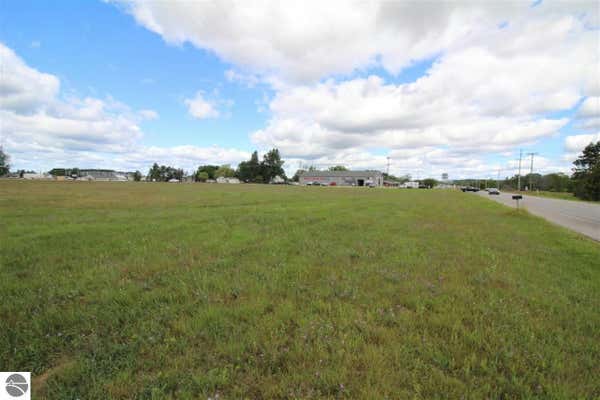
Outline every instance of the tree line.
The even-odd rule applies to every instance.
[[[192,176],[193,180],[197,182],[204,182],[222,177],[229,178],[237,178],[242,181],[248,183],[269,183],[277,176],[286,179],[285,173],[283,169],[284,161],[282,160],[278,149],[274,148],[269,151],[264,155],[262,160],[259,160],[258,152],[254,151],[249,160],[240,162],[236,170],[229,165],[203,165],[199,166]],[[169,166],[159,165],[155,163],[148,173],[147,180],[162,182],[173,179],[182,180],[185,175],[184,170],[174,168]]]
[[[528,174],[521,177],[521,188],[527,186],[531,190],[538,190],[562,192],[571,192],[580,199],[600,201],[600,140],[585,147],[580,156],[574,162],[573,174],[570,176],[562,173],[540,174]],[[286,179],[283,167],[284,163],[277,148],[268,151],[260,161],[257,151],[253,152],[249,160],[241,162],[235,170],[228,165],[204,165],[199,167],[193,175],[194,180],[200,182],[221,177],[235,177],[245,182],[260,183],[269,183],[277,176]],[[147,174],[147,180],[163,182],[173,179],[182,180],[186,174],[182,169],[154,163]],[[10,157],[0,146],[0,176],[4,176],[10,173]],[[54,168],[49,173],[56,176],[79,176],[81,171],[77,168]],[[518,176],[504,178],[500,183],[503,189],[518,189]],[[384,179],[401,182],[410,180],[410,176],[398,177],[385,174]],[[479,181],[480,188],[497,186],[498,180]],[[347,170],[344,166],[338,165],[328,168],[333,171],[342,171]],[[474,185],[474,180],[455,181],[455,184]],[[138,181],[142,179],[142,175],[138,170],[133,175],[134,180]],[[297,181],[304,169],[299,169],[292,179]],[[428,183],[435,185],[435,180],[430,179]],[[18,172],[21,177],[25,171],[23,170]],[[307,167],[310,172],[315,167]]]
[[[520,177],[520,189],[560,192],[567,192],[572,193],[577,197],[584,200],[600,201],[600,141],[595,143],[591,143],[583,150],[581,155],[573,162],[574,166],[572,175],[568,175],[563,173],[551,173],[543,175],[538,173],[527,174]],[[515,175],[501,180],[475,180],[471,179],[459,180],[454,181],[455,184],[467,186],[479,186],[480,189],[499,186],[505,190],[518,190],[519,186],[519,176]]]

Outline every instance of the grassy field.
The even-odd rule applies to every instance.
[[[515,211],[478,196],[469,196],[457,191],[320,188],[283,186],[127,183],[72,183],[0,181],[0,370],[32,370],[35,398],[127,399],[196,398],[247,399],[276,398],[417,398],[569,399],[600,398],[600,244],[522,212]]]

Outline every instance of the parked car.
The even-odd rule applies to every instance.
[[[460,189],[464,192],[478,192],[479,190],[478,188],[471,186],[466,186],[468,187],[463,187]]]
[[[488,190],[488,194],[491,195],[499,195],[500,193],[500,191],[496,188],[489,188]]]

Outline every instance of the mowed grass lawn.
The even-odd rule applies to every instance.
[[[526,191],[520,193],[530,196],[542,197],[558,199],[564,200],[581,201],[587,201],[581,199],[577,197],[572,193],[568,192],[559,192],[543,191],[539,191],[533,190],[535,191]],[[508,191],[511,193],[518,193],[515,191]]]
[[[515,211],[484,198],[459,191],[297,187],[284,186],[132,183],[75,183],[0,181],[0,370],[33,371],[34,398],[127,399],[260,398],[414,398],[567,399],[600,398],[600,244],[532,216]]]

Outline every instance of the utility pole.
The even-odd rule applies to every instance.
[[[387,160],[387,165],[386,174],[389,180],[389,172],[390,162],[390,158],[388,155]]]
[[[500,173],[501,169],[499,167],[497,177],[497,189],[501,190],[500,189],[500,182],[499,184],[500,177]]]
[[[520,150],[519,162],[518,173],[518,191],[521,191],[521,171],[522,157],[523,153],[521,149]]]
[[[534,156],[538,154],[539,153],[533,152],[526,154],[531,156],[530,172],[529,177],[529,190],[531,191],[533,190],[532,179],[533,168]]]

